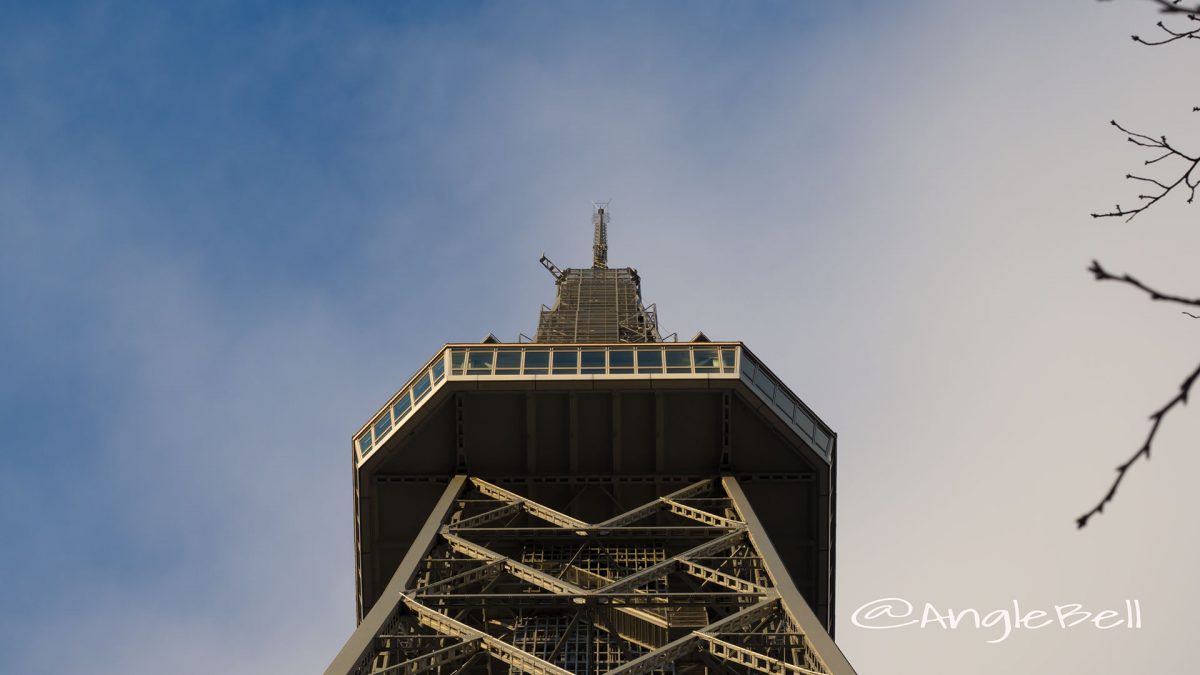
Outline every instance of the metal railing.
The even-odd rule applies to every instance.
[[[670,379],[739,378],[829,462],[832,450],[834,434],[819,421],[813,412],[740,343],[695,342],[683,343],[550,345],[546,344],[454,344],[444,346],[354,437],[354,445],[360,464],[448,381],[558,379]]]

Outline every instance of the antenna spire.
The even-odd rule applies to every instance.
[[[607,210],[608,202],[603,203],[593,203],[594,210],[593,219],[594,229],[593,262],[593,269],[608,269],[607,227],[609,218]]]

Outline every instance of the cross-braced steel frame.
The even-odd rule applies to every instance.
[[[527,673],[563,675],[569,673],[748,673],[845,675],[854,673],[794,587],[734,477],[702,480],[597,524],[584,522],[477,477],[455,476],[386,591],[327,672],[351,675],[436,673]]]

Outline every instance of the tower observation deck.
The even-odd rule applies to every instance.
[[[542,256],[557,285],[554,306],[542,308],[533,342],[445,344],[352,437],[358,626],[325,675],[525,673],[545,674],[734,673],[854,675],[833,639],[837,435],[742,342],[715,342],[700,334],[690,342],[663,342],[654,305],[644,306],[637,270],[608,267],[607,206],[594,208],[593,267],[562,270]]]

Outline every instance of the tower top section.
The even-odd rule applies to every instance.
[[[594,210],[593,217],[594,232],[593,255],[593,269],[607,269],[608,263],[607,229],[608,221],[607,203],[593,205]]]
[[[594,230],[592,267],[560,269],[543,254],[540,263],[555,277],[556,297],[553,307],[542,306],[535,341],[541,343],[576,343],[661,342],[655,305],[644,306],[641,297],[640,276],[635,268],[609,268],[607,239],[609,218],[608,204],[593,204],[593,222]]]

